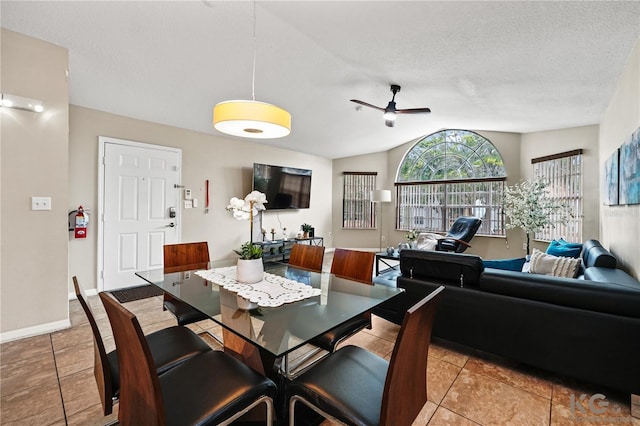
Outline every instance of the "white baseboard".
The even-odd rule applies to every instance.
[[[98,294],[98,291],[95,289],[88,289],[84,291],[84,292],[87,297],[94,296]],[[68,299],[69,301],[78,299],[76,298],[75,292],[72,292],[68,293]]]
[[[53,322],[11,331],[0,333],[0,343],[4,343],[29,337],[50,333],[72,327],[69,319],[59,321]]]

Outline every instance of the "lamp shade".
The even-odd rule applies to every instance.
[[[280,138],[290,134],[291,126],[291,117],[290,113],[283,109],[271,104],[256,101],[246,100],[232,100],[219,103],[213,108],[213,122],[215,129],[223,133],[243,137],[262,139]]]
[[[391,191],[389,190],[372,190],[370,194],[370,198],[372,202],[391,202]]]

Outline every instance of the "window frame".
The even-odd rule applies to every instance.
[[[445,129],[420,138],[405,154],[398,167],[395,184],[396,194],[396,229],[402,231],[416,230],[421,231],[446,233],[459,215],[473,216],[477,214],[482,216],[483,224],[476,235],[506,237],[503,197],[507,179],[503,158],[496,146],[487,138],[474,131],[462,129]],[[438,147],[436,153],[445,155],[459,156],[460,152],[455,149],[468,134],[473,134],[475,142],[480,137],[483,145],[475,146],[471,144],[466,145],[468,151],[463,162],[467,165],[478,158],[484,165],[486,158],[492,158],[485,153],[490,148],[499,159],[499,175],[415,181],[401,180],[400,174],[406,161],[419,144],[429,138],[443,137],[443,143],[451,143],[442,150],[437,142],[433,147]],[[409,196],[426,197],[435,195],[442,204],[420,204],[405,206],[404,201],[406,194],[405,188],[416,186],[426,186],[422,193]],[[425,214],[423,224],[415,223],[418,215],[404,214],[405,209],[434,209],[434,206],[440,210],[440,218],[434,218],[435,213]],[[419,147],[420,151],[413,158],[430,158],[428,154],[432,148]],[[448,135],[447,132],[460,132],[461,134]],[[479,170],[489,172],[489,166]],[[462,199],[466,198],[462,204],[454,205]],[[439,221],[439,227],[431,226]],[[406,173],[415,173],[411,169]],[[450,191],[455,186],[456,191]],[[481,204],[475,204],[479,199]],[[488,189],[476,190],[483,187]],[[484,193],[484,197],[477,196]]]
[[[355,172],[343,171],[342,218],[342,229],[347,230],[371,230],[377,228],[377,216],[374,204],[370,198],[370,192],[376,189],[377,172]],[[363,216],[360,218],[356,217],[359,215]],[[348,194],[352,197],[347,198]],[[347,193],[348,188],[350,192]]]
[[[572,216],[566,225],[558,224],[553,227],[547,227],[533,236],[536,241],[548,242],[555,238],[563,237],[569,241],[576,242],[582,241],[584,220],[584,172],[583,168],[584,164],[583,149],[573,150],[531,159],[534,179],[539,179],[548,184],[549,196],[557,201],[571,206]],[[547,171],[560,169],[560,173],[556,173],[550,176],[541,170],[545,165]],[[562,174],[562,169],[568,167],[572,169],[566,174]],[[568,195],[562,196],[563,189]],[[577,195],[572,191],[577,190]],[[571,164],[573,162],[578,164]]]

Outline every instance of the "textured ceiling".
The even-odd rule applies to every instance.
[[[552,1],[539,2],[331,1],[258,1],[256,5],[257,56],[255,100],[271,102],[292,112],[292,133],[287,137],[261,143],[332,158],[386,150],[442,128],[460,128],[523,133],[599,123],[640,31],[640,2]],[[212,128],[212,106],[223,100],[251,98],[253,47],[252,26],[253,2],[243,1],[38,2],[2,0],[0,12],[1,26],[69,48],[70,103],[77,105],[225,137]],[[354,98],[384,107],[391,98],[390,82],[403,86],[396,98],[397,108],[431,107],[432,115],[400,115],[394,128],[385,127],[381,112],[366,108],[359,110],[348,100]]]

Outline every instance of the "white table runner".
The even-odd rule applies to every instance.
[[[317,296],[321,294],[321,290],[287,278],[265,272],[263,280],[257,283],[251,284],[247,284],[241,283],[236,280],[236,266],[231,267],[217,268],[207,270],[195,271],[196,274],[228,290],[236,293],[240,296],[262,307],[276,307],[284,304],[298,301]]]

